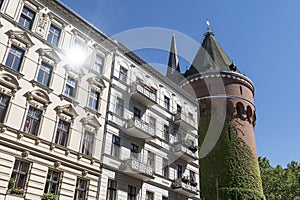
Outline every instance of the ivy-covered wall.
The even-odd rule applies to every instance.
[[[213,150],[205,157],[200,160],[200,171],[201,193],[202,200],[213,200],[217,199],[222,200],[261,200],[265,199],[263,192],[258,163],[257,159],[245,142],[237,135],[237,132],[230,118],[227,118],[221,135]],[[201,146],[208,128],[209,122],[209,117],[201,117],[199,123],[199,146]]]

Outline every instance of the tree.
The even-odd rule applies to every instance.
[[[259,163],[264,193],[266,197],[266,199],[271,200],[300,200],[300,167],[299,163],[295,161],[291,161],[287,166],[287,168],[283,169],[282,166],[278,165],[276,167],[272,167],[268,159],[260,157],[258,159]]]

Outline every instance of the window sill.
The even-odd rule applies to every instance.
[[[75,100],[71,97],[67,96],[63,94],[60,94],[59,96],[61,100],[65,100],[75,105],[76,107],[79,103],[79,102]]]
[[[97,117],[101,117],[101,112],[100,114],[98,110],[95,110],[87,106],[83,108],[85,109],[84,110],[87,112],[89,112],[97,116]]]
[[[42,89],[47,91],[48,94],[54,91],[52,90],[54,89],[49,88],[49,87],[42,84],[34,80],[31,80],[30,82],[34,88],[36,86],[42,88]]]
[[[4,70],[16,76],[18,78],[16,79],[20,79],[25,76],[23,75],[25,74],[23,74],[8,67],[2,64],[1,63],[0,70]]]

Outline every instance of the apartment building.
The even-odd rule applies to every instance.
[[[74,199],[191,199],[199,199],[199,183],[197,139],[197,101],[187,94],[123,45],[111,39],[64,5],[58,0],[0,0],[0,112],[0,199],[35,199],[58,198],[63,200]]]
[[[112,41],[60,3],[55,1],[0,0],[0,20],[1,24],[0,33],[0,123],[0,199],[42,199],[43,195],[48,198],[57,196],[61,199],[97,199],[99,183],[103,139],[110,73],[110,68],[112,60]],[[101,41],[106,40],[107,45]]]

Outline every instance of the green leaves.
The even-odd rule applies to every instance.
[[[300,167],[299,163],[295,161],[291,161],[287,166],[287,168],[282,168],[282,166],[278,165],[276,167],[272,167],[268,159],[264,157],[259,157],[258,159],[259,163],[264,193],[268,200],[300,200]]]

